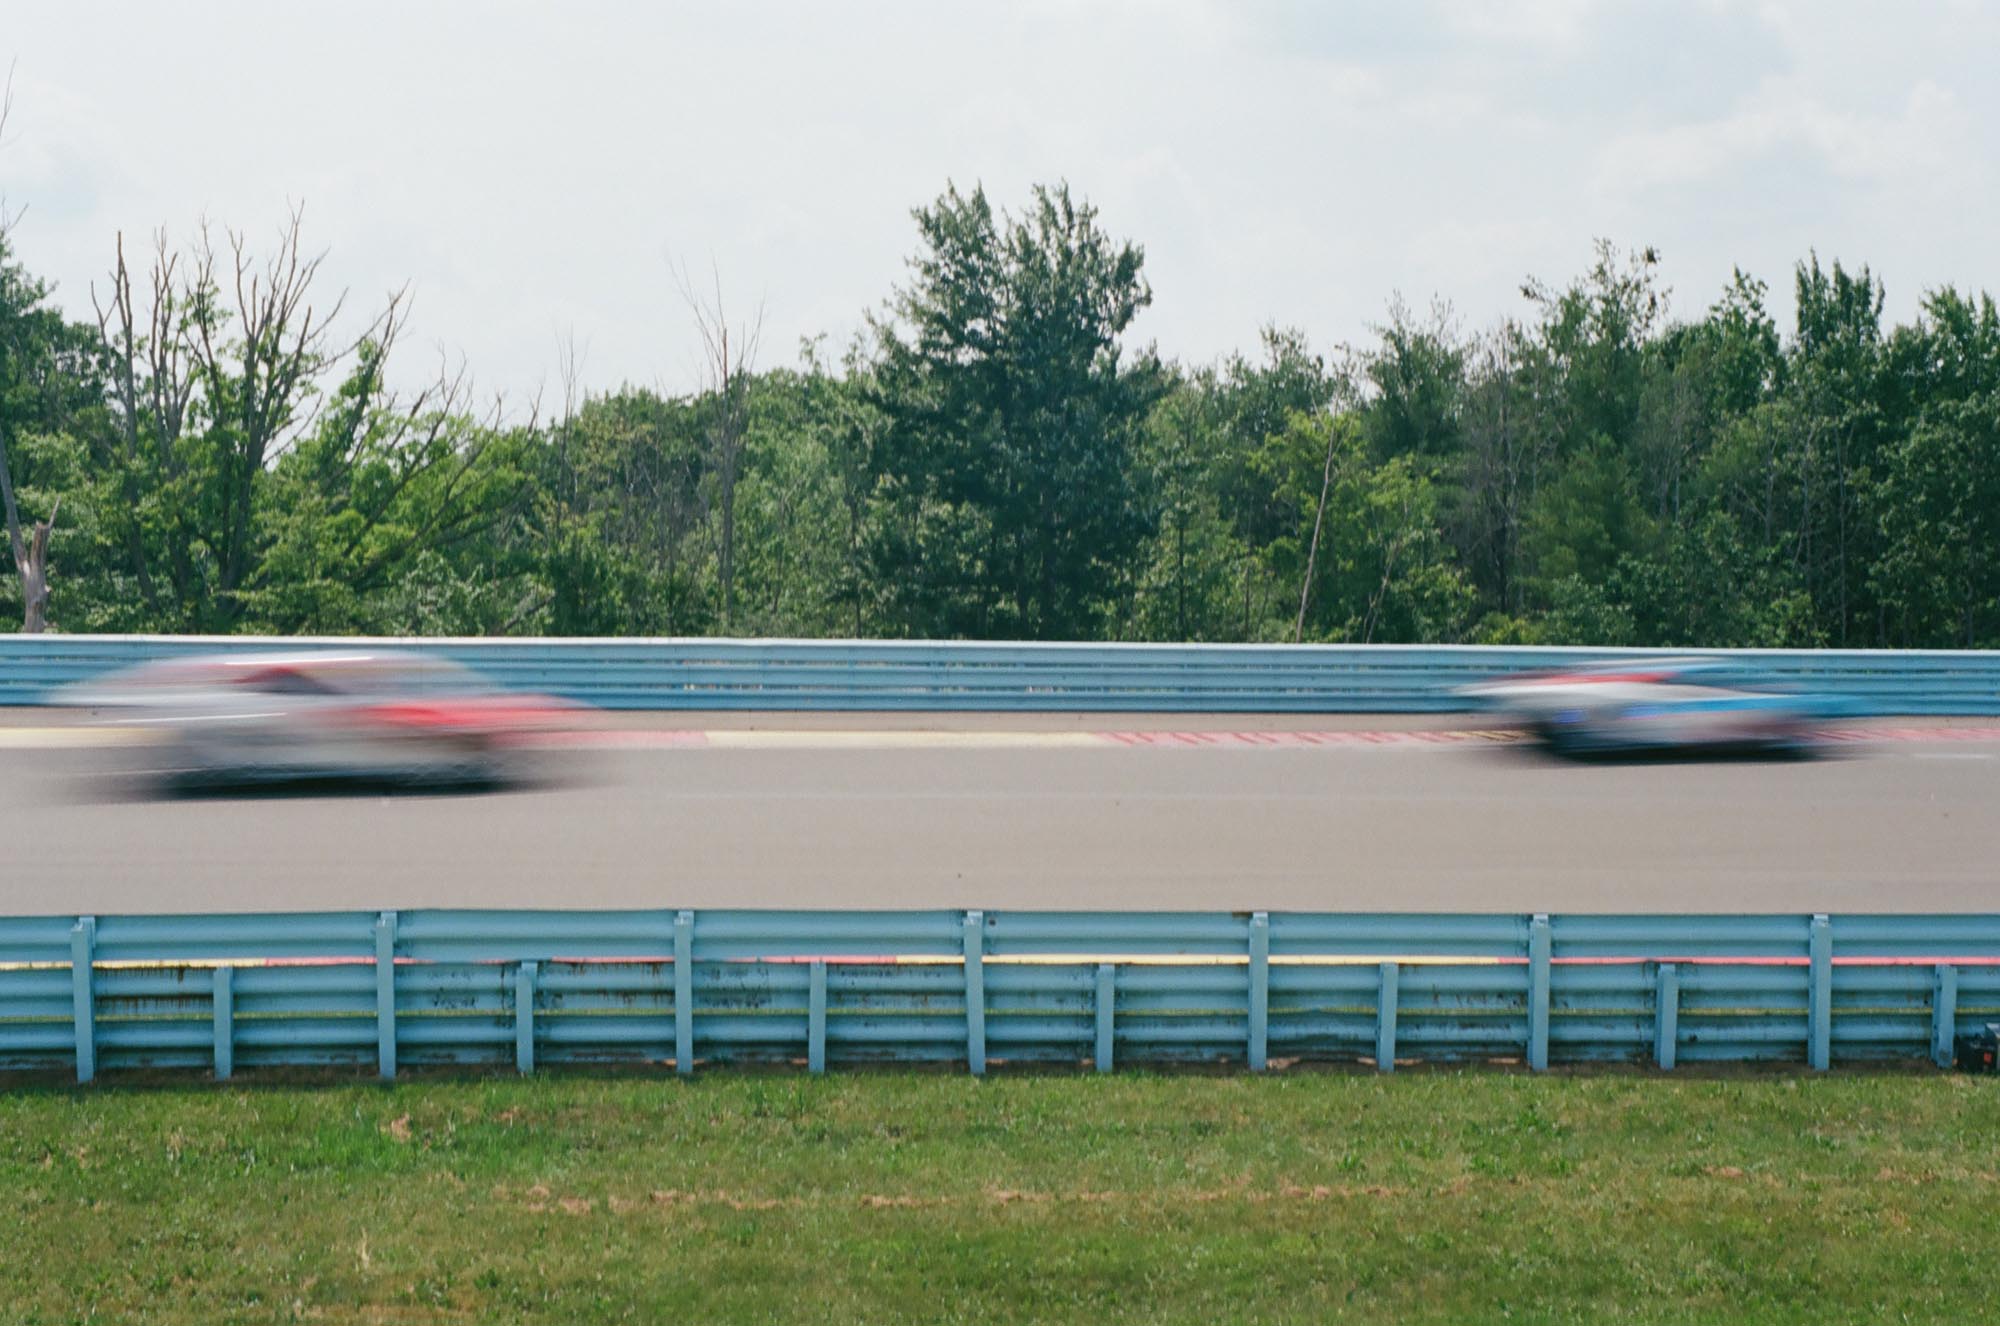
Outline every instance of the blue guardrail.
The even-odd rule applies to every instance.
[[[1812,1067],[1921,1059],[1949,1065],[1956,1037],[2000,1016],[2000,915],[1593,916],[1244,913],[445,911],[0,919],[0,1070],[95,1076],[103,1070],[195,1069],[225,1079],[240,1067],[340,1064],[392,1078],[405,1065],[482,1065],[528,1072],[552,1065],[630,1061],[693,1071],[698,1063],[792,1062],[814,1072],[867,1061],[1086,1065],[1234,1062],[1255,1071],[1288,1060],[1356,1061],[1387,1071],[1409,1061],[1515,1060],[1534,1070],[1575,1062],[1779,1061]]]
[[[54,688],[142,661],[205,652],[274,648],[431,649],[478,669],[510,687],[543,691],[610,709],[677,709],[1256,712],[1420,712],[1462,709],[1451,688],[1509,672],[1615,658],[1682,657],[1691,651],[1449,646],[1041,644],[674,639],[590,640],[393,640],[314,638],[0,635],[0,704],[43,704]],[[2000,652],[1780,651],[1705,651],[1738,659],[1783,682],[1842,695],[1858,714],[2000,714]]]

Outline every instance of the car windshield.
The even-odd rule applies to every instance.
[[[1691,665],[1679,670],[1672,680],[1681,684],[1733,690],[1748,690],[1761,691],[1774,689],[1774,681],[1769,675],[1756,668],[1730,662],[1717,661]]]
[[[485,693],[496,689],[494,684],[469,669],[447,660],[418,656],[387,656],[358,660],[342,660],[312,670],[317,680],[329,689],[348,694],[368,696],[462,694]]]

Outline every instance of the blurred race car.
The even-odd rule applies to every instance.
[[[1456,695],[1522,726],[1550,750],[1563,754],[1742,749],[1804,754],[1814,750],[1817,725],[1852,711],[1842,698],[1790,688],[1755,669],[1733,661],[1699,658],[1672,660],[1623,660],[1561,670],[1518,673],[1456,690]]]
[[[553,697],[504,691],[470,670],[442,658],[414,652],[239,653],[161,660],[68,688],[58,697],[64,704],[111,710],[111,721],[149,730],[154,736],[155,772],[177,786],[227,785],[278,780],[349,778],[441,785],[494,784],[521,772],[515,748],[525,736],[571,724],[580,707]]]

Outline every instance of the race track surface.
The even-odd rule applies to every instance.
[[[2000,911],[2000,726],[1876,724],[1813,761],[1703,760],[1575,765],[1541,758],[1451,716],[1411,720],[1054,716],[1041,721],[831,716],[612,718],[547,786],[489,794],[387,795],[376,790],[157,799],[123,775],[133,753],[14,717],[0,728],[11,773],[0,785],[8,867],[0,881],[0,915],[436,907],[916,907],[1482,911]]]

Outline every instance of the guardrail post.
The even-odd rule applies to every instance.
[[[1248,1059],[1251,1072],[1262,1072],[1267,1066],[1269,985],[1269,916],[1265,911],[1252,913],[1249,926],[1248,985]]]
[[[71,959],[76,1077],[80,1084],[94,1080],[96,1070],[95,1037],[94,955],[96,924],[95,916],[79,916],[71,931]]]
[[[690,1076],[694,1069],[694,1007],[692,942],[695,914],[692,909],[682,909],[677,913],[674,929],[674,965],[675,1061],[677,1074]]]
[[[983,982],[983,911],[969,909],[963,917],[963,963],[967,1026],[967,1052],[970,1072],[977,1077],[984,1074],[986,1066],[985,1004]]]
[[[397,912],[384,910],[378,914],[375,931],[378,1074],[384,1081],[395,1078],[397,1067],[395,969],[394,962],[397,922]]]
[[[1933,1063],[1940,1068],[1951,1068],[1954,1062],[1957,991],[1957,974],[1955,966],[1948,964],[1939,964],[1935,968],[1932,1010],[1931,1055]]]
[[[534,1019],[538,965],[536,961],[524,960],[518,964],[514,983],[513,1002],[516,1063],[518,1073],[525,1075],[533,1073],[535,1066],[535,1040]]]
[[[1831,1025],[1831,964],[1832,948],[1829,916],[1815,913],[1809,925],[1808,1066],[1817,1072],[1830,1069]]]
[[[219,1081],[230,1079],[233,1072],[233,968],[226,964],[215,967],[212,974],[213,1068],[215,1078]]]
[[[1674,1070],[1677,1055],[1679,984],[1676,964],[1670,962],[1659,964],[1656,971],[1656,997],[1653,1053],[1656,1066],[1663,1070]]]
[[[1549,915],[1536,913],[1529,923],[1529,1021],[1527,1055],[1529,1068],[1534,1071],[1547,1070],[1550,1008],[1551,931]]]
[[[1375,1059],[1378,1072],[1394,1072],[1396,1053],[1400,971],[1399,964],[1393,961],[1379,963],[1375,1039]]]
[[[809,970],[808,1047],[808,1068],[811,1073],[824,1073],[826,1066],[827,965],[823,958],[812,959]]]
[[[1094,1006],[1095,1026],[1095,1068],[1098,1073],[1110,1073],[1114,1066],[1115,993],[1115,964],[1106,962],[1098,964],[1096,969]]]

